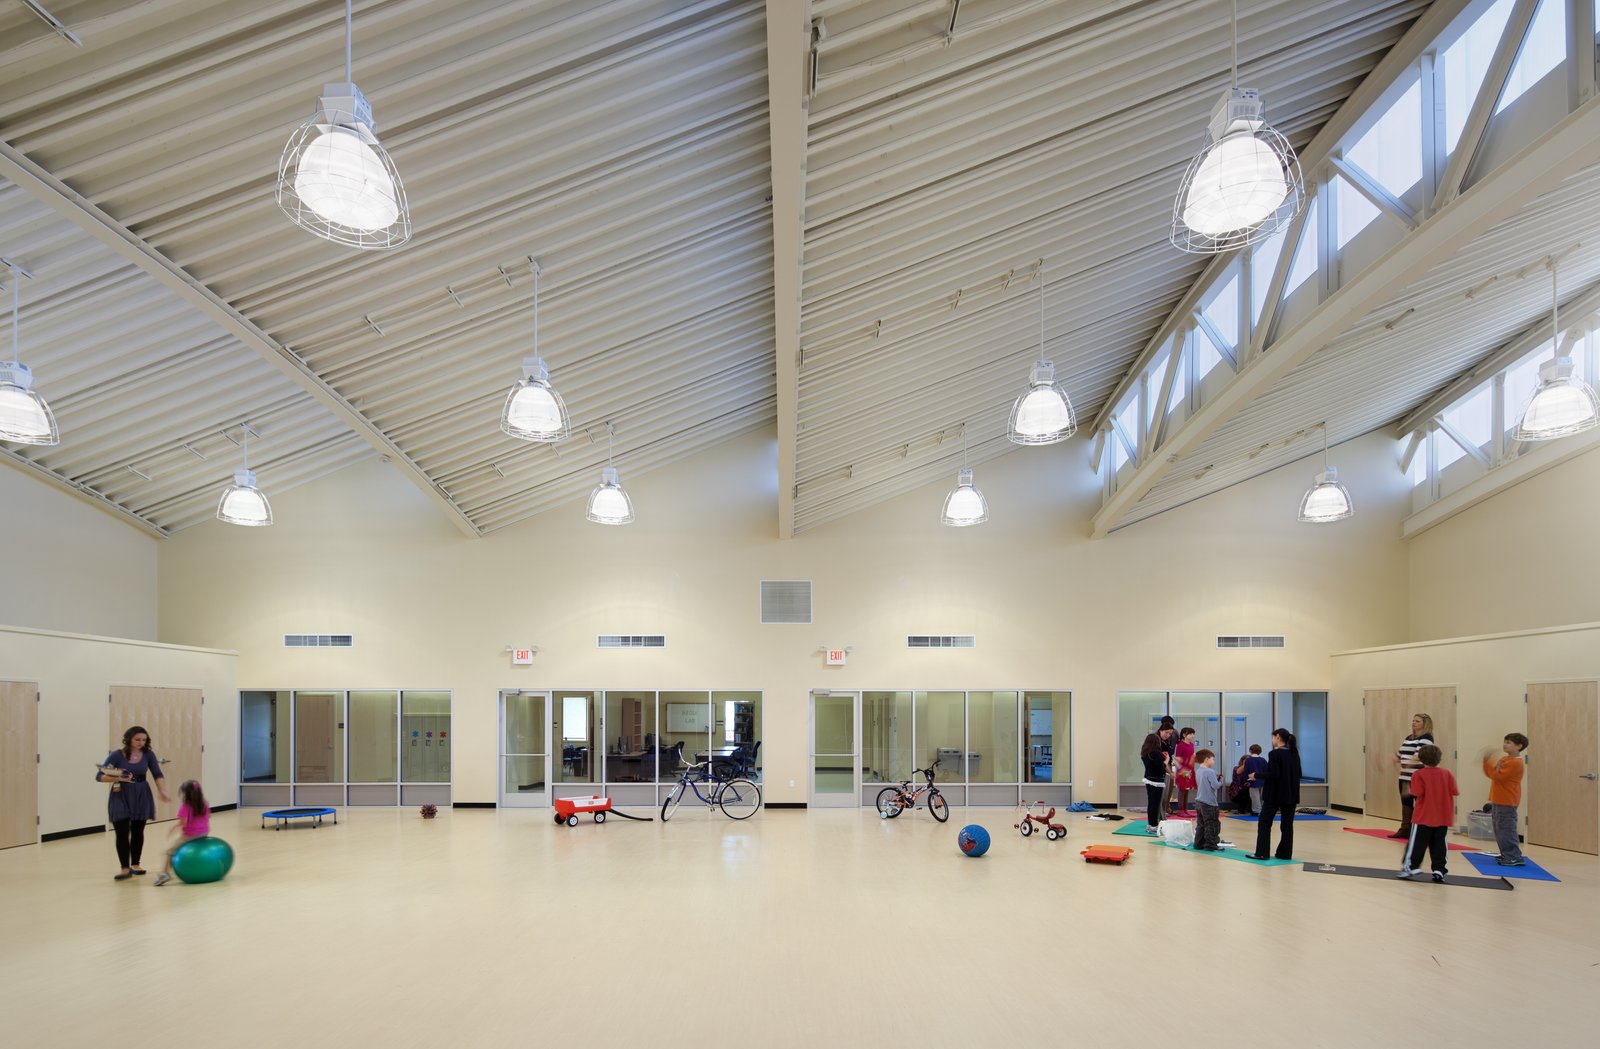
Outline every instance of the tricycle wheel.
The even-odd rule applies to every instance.
[[[1021,835],[1026,838],[1032,835],[1032,825],[1030,821],[1025,818],[1019,827]]]
[[[1059,836],[1054,827],[1047,829],[1046,834],[1047,840],[1054,842]]]

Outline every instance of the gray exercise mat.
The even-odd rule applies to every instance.
[[[1456,874],[1447,874],[1443,884],[1433,882],[1429,872],[1418,872],[1409,880],[1409,884],[1420,884],[1429,887],[1467,887],[1514,891],[1514,886],[1505,878],[1464,877]],[[1382,869],[1308,862],[1302,868],[1304,872],[1342,875],[1366,878],[1381,879],[1397,883],[1407,883],[1406,879],[1398,879],[1398,871],[1392,868]]]

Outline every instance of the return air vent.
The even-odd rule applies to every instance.
[[[812,581],[764,581],[760,582],[761,616],[760,623],[765,624],[810,624],[812,620]]]
[[[284,639],[284,646],[290,648],[348,648],[353,647],[353,635],[339,634],[285,634]]]
[[[1281,635],[1244,635],[1230,636],[1218,635],[1216,641],[1216,647],[1220,649],[1281,649],[1285,647],[1285,637]]]
[[[665,635],[598,635],[596,645],[600,648],[664,648],[666,643]]]
[[[907,635],[907,648],[976,648],[976,635]]]

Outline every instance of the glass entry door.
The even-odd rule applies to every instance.
[[[548,807],[551,803],[550,693],[508,690],[500,692],[501,747],[499,805],[506,807]]]
[[[861,779],[859,694],[854,692],[817,692],[811,694],[811,762],[809,804],[814,807],[857,807],[860,803]]]

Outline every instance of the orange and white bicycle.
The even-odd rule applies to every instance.
[[[927,796],[926,807],[938,822],[944,823],[949,817],[948,803],[934,784],[935,769],[939,763],[936,759],[929,768],[913,770],[912,776],[925,775],[925,784],[913,790],[911,779],[904,780],[898,787],[885,787],[877,797],[876,806],[882,819],[892,819],[903,811],[914,808],[921,797]]]

